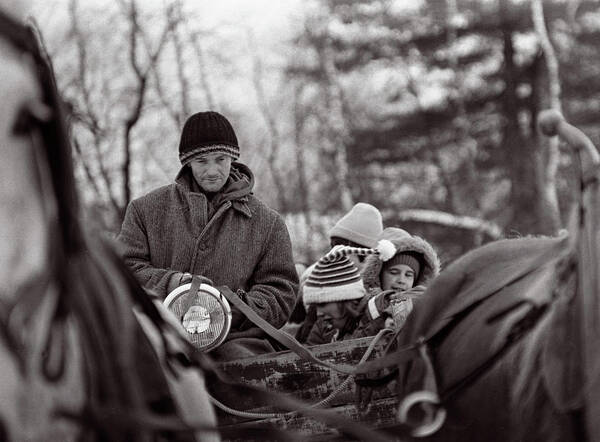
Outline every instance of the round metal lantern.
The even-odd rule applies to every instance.
[[[228,300],[215,288],[206,284],[200,284],[198,291],[194,294],[190,291],[192,284],[188,283],[178,287],[171,292],[164,301],[164,305],[181,321],[190,341],[199,349],[204,352],[212,350],[220,345],[228,335],[231,325],[231,310]]]

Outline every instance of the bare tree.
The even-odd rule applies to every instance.
[[[486,235],[492,240],[500,239],[503,235],[503,230],[497,224],[474,217],[457,215],[440,211],[423,209],[412,209],[410,210],[404,210],[397,213],[389,214],[384,211],[384,215],[392,217],[401,221],[407,221],[418,222],[428,224],[435,224],[447,227],[452,227],[475,231]]]
[[[257,100],[259,110],[262,116],[265,121],[268,132],[268,147],[267,162],[276,190],[278,205],[281,212],[288,212],[288,204],[286,196],[287,188],[280,166],[278,164],[278,158],[281,151],[281,139],[278,125],[263,86],[263,77],[264,75],[262,62],[258,52],[252,31],[248,28],[247,33],[249,50],[252,61],[252,81]]]
[[[142,33],[138,19],[138,8],[135,0],[130,0],[129,5],[126,5],[124,0],[119,0],[123,11],[129,19],[129,59],[130,65],[135,75],[136,81],[134,103],[124,121],[123,142],[124,156],[121,169],[122,171],[122,192],[125,206],[131,198],[131,188],[130,184],[131,168],[131,134],[132,130],[139,120],[142,112],[151,67],[156,63],[169,34],[173,28],[173,22],[170,20],[167,21],[155,49],[148,52],[148,60],[144,66],[139,60],[139,51],[138,40]]]
[[[95,192],[100,193],[100,189],[104,188],[112,209],[116,212],[121,211],[121,206],[114,192],[114,187],[103,158],[102,147],[105,130],[102,125],[100,116],[95,109],[90,90],[90,82],[88,76],[89,63],[86,42],[86,38],[81,29],[79,22],[78,0],[71,0],[69,4],[69,13],[71,24],[70,35],[75,41],[77,52],[77,73],[74,82],[79,92],[82,104],[79,108],[73,104],[73,117],[83,125],[90,133],[92,137],[92,146],[94,155],[93,160],[99,171],[98,175],[93,174],[84,154],[79,141],[75,139],[75,148],[86,175]]]
[[[119,39],[121,34],[115,34],[114,40],[99,43],[100,36],[94,34],[80,23],[84,16],[79,0],[70,0],[68,6],[69,28],[68,36],[74,47],[76,58],[74,75],[66,84],[65,96],[71,111],[73,126],[72,135],[75,155],[96,201],[102,204],[108,203],[107,209],[115,216],[113,228],[118,224],[131,197],[131,171],[134,160],[132,151],[133,137],[132,132],[144,114],[150,76],[156,69],[159,57],[177,21],[176,17],[168,14],[156,44],[152,45],[146,31],[141,26],[139,8],[135,1],[119,0],[120,8],[113,19],[116,27],[125,21],[128,30],[125,42]],[[111,52],[116,47],[125,47],[126,61],[132,75],[119,75],[118,80],[110,76],[115,74],[97,66],[98,60],[94,45]],[[102,61],[105,66],[111,64],[103,62],[116,55],[116,51],[108,54]],[[115,167],[115,151],[122,154]],[[111,93],[111,88],[127,91],[123,93]],[[125,101],[125,111],[120,120],[119,116]]]
[[[342,210],[347,211],[353,206],[353,197],[350,189],[348,157],[347,153],[348,123],[348,118],[346,118],[343,90],[338,81],[339,75],[334,60],[334,52],[331,46],[331,41],[323,24],[318,22],[307,23],[305,25],[305,34],[309,42],[315,51],[318,59],[319,71],[322,78],[323,97],[325,108],[322,122],[326,139],[322,146],[333,159],[333,172],[339,193]]]
[[[306,171],[306,164],[304,154],[305,147],[303,141],[303,132],[306,115],[302,105],[302,94],[305,86],[299,82],[294,86],[293,115],[294,122],[293,126],[295,159],[296,161],[297,185],[298,190],[296,194],[300,203],[300,208],[303,215],[306,228],[306,237],[304,242],[307,246],[307,259],[312,262],[313,258],[313,254],[311,232],[313,225],[312,212],[310,202],[310,185],[309,187]]]
[[[188,26],[188,37],[196,56],[199,68],[199,74],[200,83],[206,99],[207,104],[210,109],[216,109],[216,102],[214,98],[211,86],[206,69],[206,56],[201,42],[202,34],[200,31],[191,31]]]

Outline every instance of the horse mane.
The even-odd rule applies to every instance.
[[[499,289],[550,260],[560,258],[569,248],[570,240],[567,234],[559,237],[533,237],[499,240],[470,251],[455,261],[432,282],[419,302],[415,304],[415,310],[407,324],[407,331],[402,333],[407,338],[407,342],[413,342],[422,336],[429,337],[452,320],[458,314],[493,294]]]

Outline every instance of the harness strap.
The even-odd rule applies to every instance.
[[[334,364],[317,358],[313,354],[294,338],[288,334],[280,331],[274,327],[262,318],[226,286],[219,287],[220,291],[227,300],[236,307],[253,323],[278,342],[302,358],[318,365],[326,367],[343,374],[349,374],[353,375],[364,374],[377,370],[394,366],[411,359],[413,357],[409,351],[416,348],[413,344],[402,348],[387,356],[371,361],[366,361],[354,366],[346,364]]]
[[[299,412],[297,410],[284,412],[251,412],[234,409],[223,404],[211,395],[209,395],[211,402],[220,409],[230,414],[241,417],[253,419],[270,419],[290,416]],[[354,375],[350,375],[340,384],[325,398],[316,403],[305,406],[312,408],[327,408],[332,400],[340,394],[350,383],[354,379]],[[370,344],[360,360],[362,362],[367,360],[374,350],[376,345],[381,338],[387,334],[391,333],[392,329],[381,329]]]
[[[324,366],[338,372],[345,374],[354,374],[356,371],[355,367],[347,364],[333,364],[329,362],[318,359],[307,349],[294,338],[290,335],[280,331],[263,319],[234,293],[227,286],[219,287],[219,291],[224,295],[227,300],[241,311],[250,321],[261,329],[278,342],[304,359],[319,365]],[[194,276],[193,280],[197,280],[197,276]]]
[[[339,414],[331,410],[314,408],[300,400],[285,394],[270,391],[254,386],[232,381],[216,368],[205,373],[208,386],[218,382],[234,387],[239,394],[251,396],[264,402],[272,404],[280,409],[289,410],[293,410],[301,414],[337,428],[344,434],[350,435],[359,440],[363,440],[371,442],[381,441],[382,442],[390,442],[397,439],[397,435],[390,437],[382,432],[374,430]]]

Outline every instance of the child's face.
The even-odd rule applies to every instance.
[[[316,304],[316,310],[317,318],[321,318],[326,321],[330,322],[333,327],[337,329],[341,329],[345,323],[346,319],[345,310],[343,304],[340,302],[330,302],[328,303]]]
[[[381,277],[382,289],[387,290],[404,291],[413,287],[415,280],[415,273],[407,264],[397,264],[388,267],[383,271]]]

